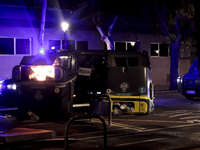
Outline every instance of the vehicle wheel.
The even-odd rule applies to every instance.
[[[188,99],[192,99],[190,100],[194,99],[194,96],[184,96]]]

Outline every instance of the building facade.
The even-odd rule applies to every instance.
[[[0,4],[0,68],[1,72],[0,77],[0,81],[11,77],[12,69],[14,66],[19,64],[23,56],[28,55],[34,55],[39,53],[39,42],[38,42],[40,30],[41,9],[38,9],[34,7],[28,7],[20,5],[16,5]],[[88,49],[89,50],[96,50],[105,49],[105,43],[101,39],[99,32],[96,30],[95,25],[93,28],[85,23],[78,20],[76,15],[71,12],[66,10],[62,11],[58,9],[54,9],[48,8],[46,12],[46,17],[44,39],[44,49],[48,50],[53,48],[58,49],[64,49],[64,33],[61,27],[61,22],[64,20],[68,20],[70,23],[70,28],[68,33],[67,31],[67,49],[76,50]],[[124,32],[120,32],[116,29],[113,31],[114,49],[126,49],[126,50],[135,48],[131,43],[139,43],[140,49],[148,51],[150,57],[152,77],[154,85],[169,85],[170,69],[170,49],[165,45],[161,44],[162,42],[160,37],[155,35],[150,32],[145,32],[146,26],[142,26],[147,23],[146,22],[142,22],[139,26],[140,28],[144,28],[144,30],[140,29],[141,32],[137,32],[137,34],[133,34],[129,35]],[[182,76],[187,72],[191,64],[190,55],[190,51],[181,54],[181,58],[179,62],[179,75]],[[137,17],[136,19],[135,19],[137,24]]]

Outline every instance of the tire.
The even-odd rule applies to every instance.
[[[194,99],[194,96],[187,96],[189,95],[185,96],[186,98],[191,100]]]

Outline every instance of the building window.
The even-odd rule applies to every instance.
[[[49,40],[49,50],[53,49],[57,50],[61,49],[65,49],[65,40]],[[66,47],[68,48],[66,49],[71,51],[75,50],[75,41],[73,40],[68,40],[66,41],[67,43],[66,42],[67,46]]]
[[[72,51],[76,50],[75,49],[75,41],[73,40],[68,40],[66,41],[67,43],[67,50]],[[65,49],[65,44],[65,40],[62,40],[62,49]]]
[[[77,50],[88,50],[88,41],[77,41]]]
[[[61,49],[61,40],[49,40],[49,50],[54,49]]]
[[[129,43],[128,41],[127,46],[127,50],[137,51],[136,50],[136,43],[135,42],[131,42]]]
[[[126,42],[115,42],[115,50],[126,50]]]
[[[30,39],[16,39],[16,54],[30,54],[30,48],[31,50],[30,43]]]
[[[0,54],[9,54],[14,55],[14,38],[0,38]]]
[[[31,53],[31,38],[26,39],[20,38],[6,38],[0,37],[0,54],[9,55],[18,55],[22,54],[26,55],[26,54],[30,55]]]
[[[166,44],[155,43],[151,43],[151,56],[155,56],[166,57],[170,56],[169,46]]]
[[[115,42],[114,45],[114,49],[117,50],[127,50],[136,51],[136,42]]]

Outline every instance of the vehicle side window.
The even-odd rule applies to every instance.
[[[60,56],[59,59],[59,64],[64,67],[70,68],[70,61],[71,63],[70,59],[71,60],[70,56]]]
[[[115,59],[116,66],[119,67],[127,67],[126,57],[117,57],[113,58]]]
[[[128,63],[129,67],[135,67],[139,65],[138,58],[139,57],[128,57]]]

